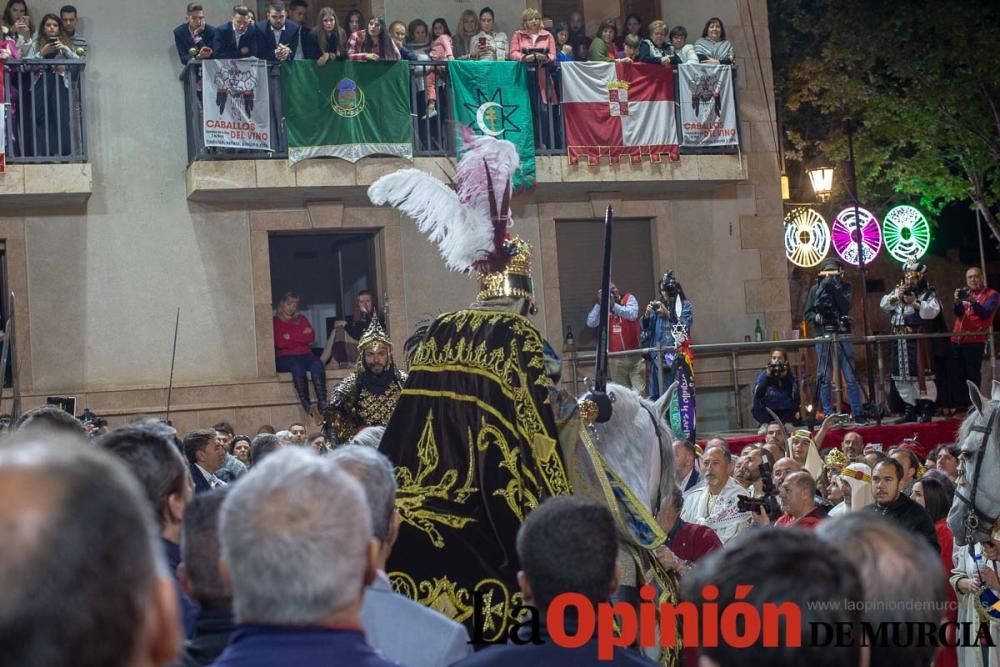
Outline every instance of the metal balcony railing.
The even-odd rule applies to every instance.
[[[272,110],[272,124],[277,121],[277,127],[272,127],[270,151],[211,148],[205,148],[202,132],[201,61],[192,60],[183,70],[180,78],[184,89],[189,164],[197,160],[276,159],[287,159],[288,155],[282,109],[280,63],[269,63],[268,81]],[[441,61],[409,61],[410,72],[410,102],[413,143],[413,156],[418,157],[449,157],[455,155],[455,138],[451,91],[444,77],[436,76],[437,114],[427,117],[426,75],[433,67],[444,68],[448,63]],[[536,156],[558,156],[566,154],[562,113],[558,103],[543,104],[536,80],[534,65],[526,65],[529,69],[527,78],[533,114]],[[713,148],[692,148],[682,147],[681,154],[700,154],[737,153],[737,147]],[[560,62],[545,64],[557,96],[561,97]],[[739,106],[737,100],[736,111],[739,119]],[[675,76],[675,93],[678,80]]]
[[[87,136],[85,60],[41,59],[33,60],[6,61],[3,66],[6,97],[6,160],[11,163],[67,163],[88,161]]]

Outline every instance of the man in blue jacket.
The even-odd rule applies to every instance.
[[[270,5],[266,21],[260,23],[256,26],[258,51],[257,57],[272,62],[292,61],[300,39],[300,27],[295,22],[288,20],[284,4],[280,0],[276,0]]]
[[[216,29],[213,42],[213,57],[217,59],[235,59],[253,57],[258,57],[258,32],[250,22],[250,11],[245,5],[238,5],[233,8],[232,21]]]
[[[187,5],[186,22],[178,26],[174,30],[175,45],[182,65],[186,65],[193,59],[202,59],[210,57],[212,52],[215,29],[206,23],[204,10],[202,5],[196,2],[192,2]]]

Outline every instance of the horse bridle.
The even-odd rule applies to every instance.
[[[960,490],[956,489],[955,497],[968,506],[969,510],[964,525],[966,532],[966,544],[972,544],[975,532],[981,524],[981,520],[990,527],[997,519],[986,514],[976,507],[975,502],[979,483],[982,464],[985,457],[985,448],[989,446],[989,439],[997,419],[1000,409],[994,408],[985,426],[974,423],[970,428],[970,432],[982,433],[982,441],[977,453],[974,469],[974,474],[971,493],[969,498],[964,497]],[[964,450],[961,455],[963,468],[968,460]]]

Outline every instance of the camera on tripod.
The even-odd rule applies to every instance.
[[[740,512],[749,512],[757,514],[762,508],[769,517],[777,516],[781,511],[772,477],[771,466],[764,460],[759,467],[761,477],[763,493],[760,497],[751,497],[743,495],[737,495],[737,507]]]
[[[842,302],[848,300],[844,293],[845,285],[840,275],[832,275],[824,278],[819,285],[819,290],[815,302],[815,308],[821,319],[820,327],[825,334],[833,333],[844,334],[851,334],[851,318],[846,314],[842,314],[837,306],[838,296]]]

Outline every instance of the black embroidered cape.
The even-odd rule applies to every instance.
[[[394,462],[398,484],[397,505],[402,520],[400,534],[387,567],[394,589],[467,625],[471,634],[491,641],[506,632],[512,606],[520,601],[515,577],[519,567],[515,546],[516,532],[526,516],[544,497],[571,493],[558,445],[543,357],[543,338],[528,319],[506,311],[470,309],[442,315],[431,325],[412,362],[409,375],[379,448]],[[474,596],[478,599],[479,629],[472,628]]]

